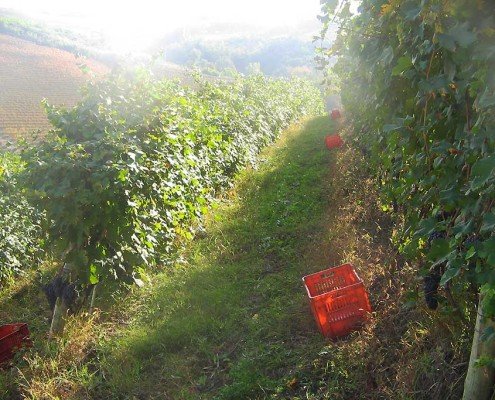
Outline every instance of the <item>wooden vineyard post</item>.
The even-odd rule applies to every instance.
[[[63,332],[65,324],[65,319],[69,308],[62,297],[60,295],[56,300],[51,323],[50,328],[49,337],[50,339],[57,335],[61,335]],[[70,275],[70,264],[65,264],[62,270],[62,278],[65,282]]]
[[[90,302],[89,313],[92,314],[94,310],[94,305],[96,296],[96,292],[97,284],[94,284],[91,291],[91,297]]]
[[[57,335],[59,335],[63,333],[65,322],[65,316],[67,313],[68,308],[62,298],[58,297],[55,304],[53,315],[51,323],[49,337],[52,338]]]
[[[476,323],[473,338],[472,346],[468,369],[464,385],[463,400],[489,400],[492,394],[495,381],[495,369],[488,365],[478,366],[477,362],[480,358],[484,360],[492,360],[495,356],[495,340],[486,341],[482,339],[482,335],[485,329],[490,326],[495,328],[495,322],[490,319],[484,318],[482,307],[482,296],[480,296],[477,313]]]

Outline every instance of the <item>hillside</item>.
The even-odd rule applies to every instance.
[[[320,80],[322,75],[314,68],[314,56],[316,44],[312,42],[313,37],[319,32],[320,24],[316,18],[303,19],[290,26],[261,26],[254,23],[245,23],[204,21],[193,25],[172,29],[158,29],[154,38],[147,40],[143,37],[138,50],[130,52],[125,49],[127,40],[120,41],[117,47],[112,46],[112,38],[104,35],[92,27],[90,17],[83,21],[74,15],[52,15],[44,19],[31,12],[22,12],[0,7],[0,34],[5,34],[85,56],[112,66],[119,65],[131,66],[150,62],[198,69],[210,76],[231,76],[236,71],[244,74],[259,70],[269,76],[302,76]],[[179,76],[185,75],[179,70]],[[172,76],[177,76],[172,70]],[[168,69],[166,76],[170,76]]]
[[[186,66],[194,66],[208,72],[215,70],[235,70],[242,73],[249,73],[253,67],[257,68],[265,74],[272,76],[284,76],[297,75],[302,76],[320,78],[314,67],[315,44],[311,40],[319,31],[319,24],[316,19],[312,21],[303,21],[296,26],[292,26],[289,33],[286,28],[277,27],[269,29],[249,25],[219,24],[207,23],[187,29],[183,29],[169,33],[159,40],[152,49],[152,53],[163,49],[165,59],[170,62]]]
[[[50,126],[40,102],[45,97],[51,104],[72,106],[79,98],[79,87],[90,77],[81,70],[80,65],[86,65],[95,75],[102,75],[108,72],[109,68],[98,62],[79,57],[65,51],[35,44],[25,40],[5,35],[0,35],[0,140],[19,137],[36,130],[44,132],[48,130]]]

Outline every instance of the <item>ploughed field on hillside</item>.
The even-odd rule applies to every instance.
[[[11,138],[18,138],[39,130],[44,133],[51,127],[41,104],[42,99],[46,98],[50,104],[73,106],[79,98],[79,88],[89,77],[79,66],[86,65],[95,75],[103,75],[109,71],[108,67],[98,62],[81,57],[77,57],[71,53],[49,47],[38,45],[22,39],[0,34],[0,145]]]

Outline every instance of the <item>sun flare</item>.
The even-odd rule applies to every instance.
[[[314,20],[319,11],[319,0],[252,0],[248,2],[225,0],[214,0],[210,1],[194,0],[188,2],[144,0],[131,2],[91,0],[83,2],[74,2],[62,0],[26,0],[21,3],[13,0],[0,0],[0,7],[12,8],[46,20],[72,22],[74,27],[82,29],[90,29],[103,35],[112,49],[120,52],[141,50],[155,39],[179,28],[189,28],[210,23],[243,24],[264,27],[290,26],[305,21]]]

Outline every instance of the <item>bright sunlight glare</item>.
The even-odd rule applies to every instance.
[[[48,21],[63,21],[81,29],[90,29],[103,35],[114,50],[124,52],[139,51],[156,39],[169,32],[182,28],[192,28],[210,23],[218,23],[248,25],[263,27],[284,27],[315,19],[320,10],[319,0],[251,0],[247,1],[231,0],[209,0],[169,1],[147,0],[133,1],[111,0],[90,0],[82,1],[60,0],[0,0],[0,6],[23,12]]]

